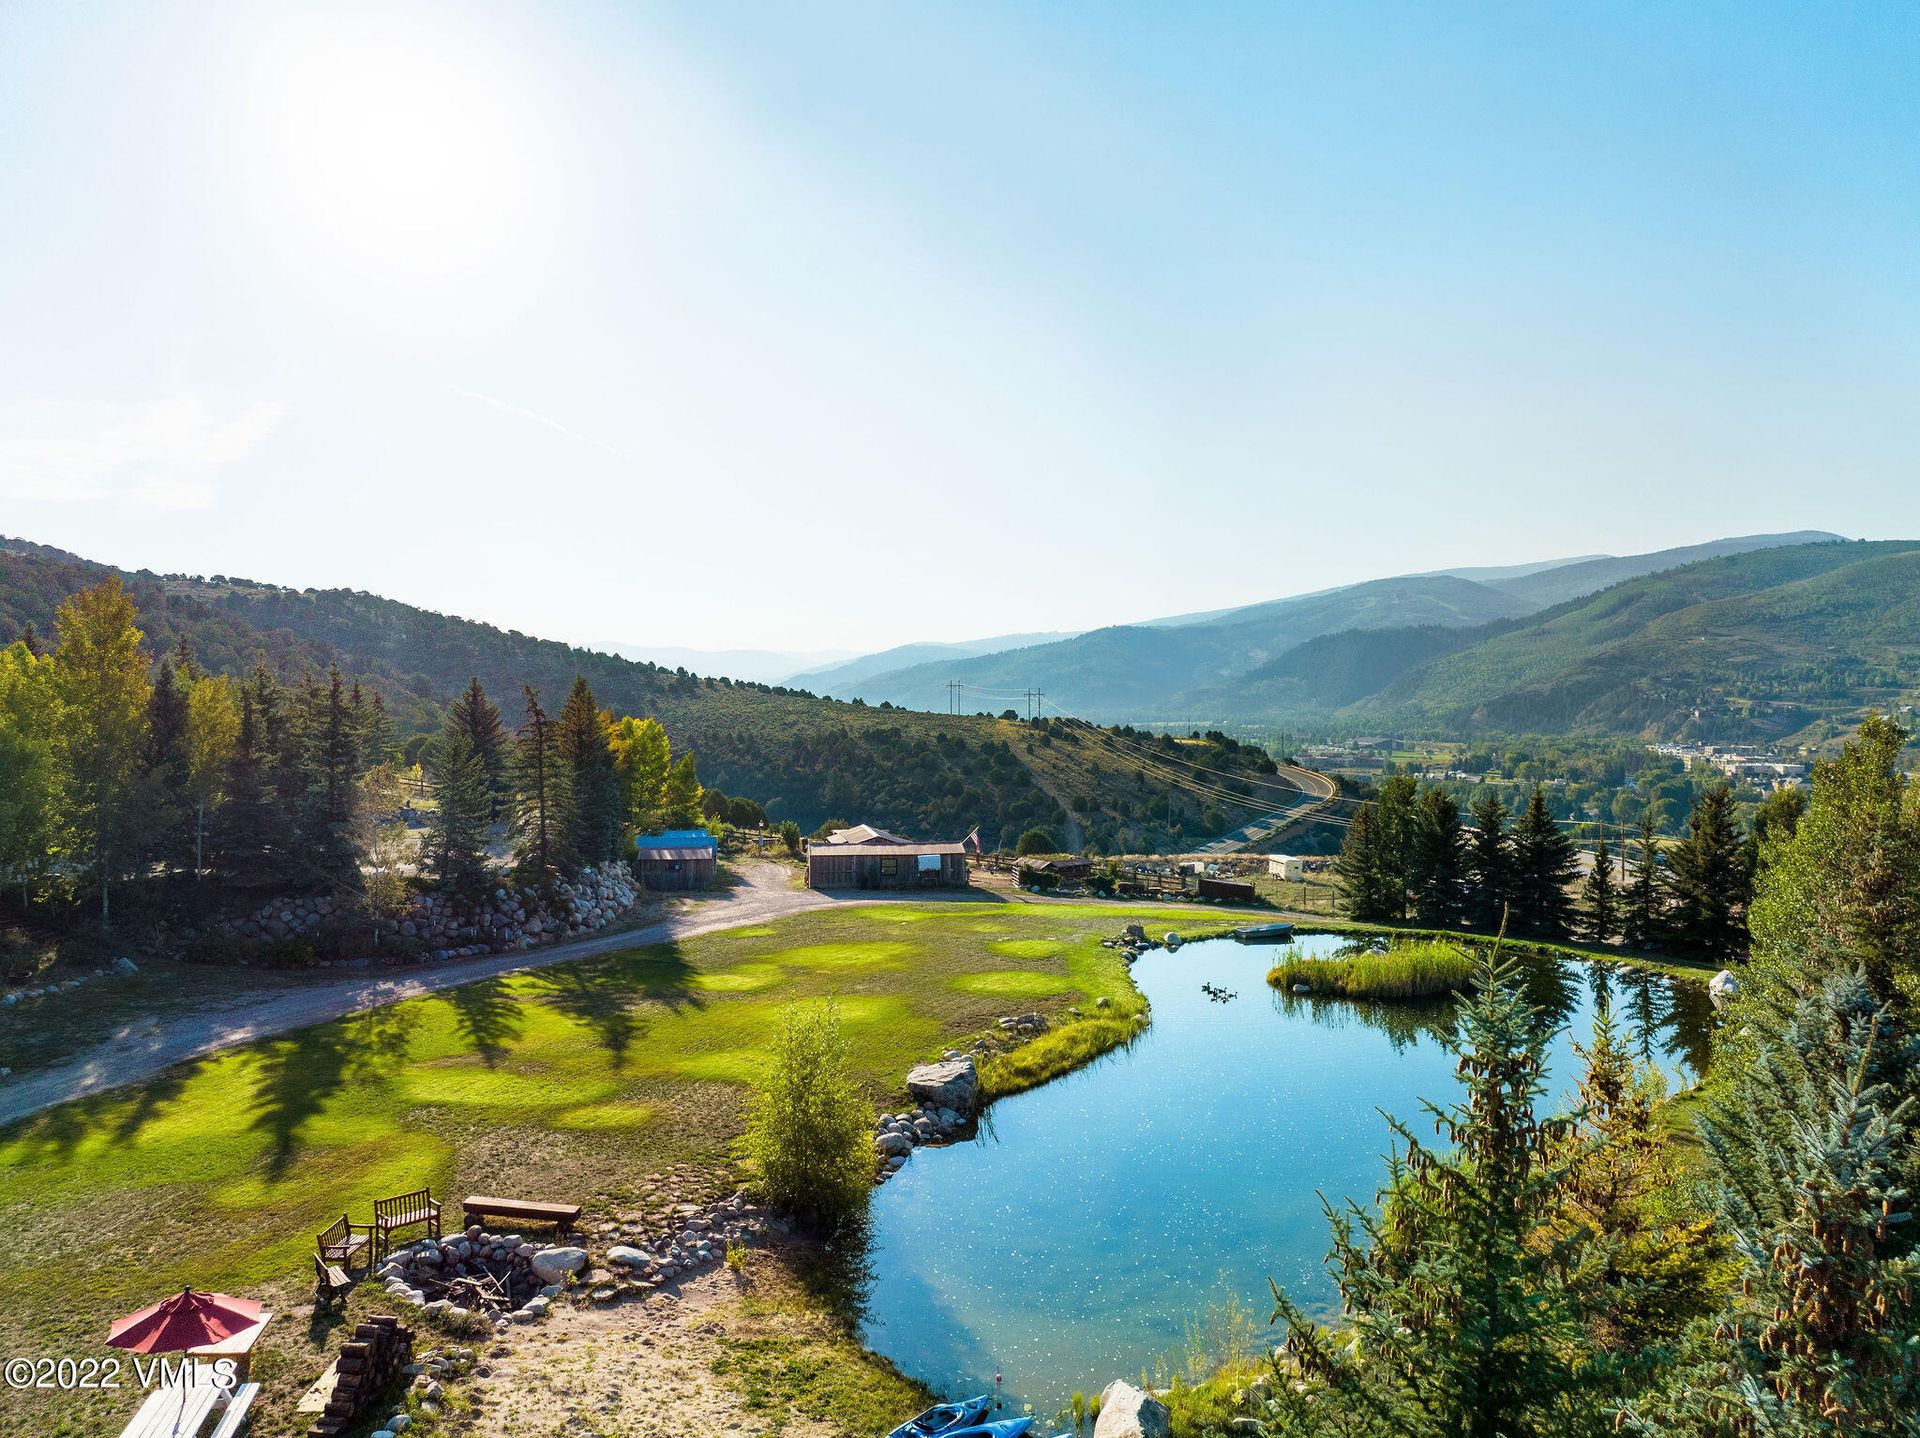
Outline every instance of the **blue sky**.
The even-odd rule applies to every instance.
[[[353,587],[576,642],[867,649],[915,638],[1089,625],[1258,600],[1382,574],[1814,527],[1870,536],[1920,534],[1920,253],[1920,29],[1905,6],[1367,5],[64,5],[0,4],[0,528],[128,566]],[[863,583],[925,602],[851,603]]]

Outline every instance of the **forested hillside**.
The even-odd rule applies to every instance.
[[[1175,707],[1217,723],[1259,719],[1352,732],[1380,728],[1451,735],[1494,732],[1757,740],[1849,726],[1867,708],[1912,702],[1920,690],[1920,541],[1828,542],[1748,550],[1639,577],[1531,616],[1471,628],[1411,627],[1346,630],[1302,644],[1235,681],[1179,695]]]
[[[400,741],[437,731],[445,706],[473,677],[512,716],[524,683],[557,707],[577,674],[586,677],[600,706],[617,714],[653,715],[666,727],[676,752],[693,751],[705,784],[760,800],[775,819],[792,818],[807,830],[831,817],[872,822],[928,837],[957,837],[977,824],[990,847],[1035,826],[1063,832],[1076,825],[1111,846],[1135,848],[1199,842],[1242,820],[1246,814],[1178,796],[1141,799],[1136,772],[1064,734],[983,716],[944,716],[833,702],[775,687],[709,679],[439,614],[352,590],[294,590],[231,576],[200,577],[124,574],[150,654],[158,656],[185,639],[208,671],[243,676],[260,660],[285,680],[324,673],[330,664],[384,696]],[[65,598],[117,571],[40,545],[0,538],[0,645],[31,633],[50,647],[55,609]]]

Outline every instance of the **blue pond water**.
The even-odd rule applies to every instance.
[[[1328,1302],[1333,1288],[1322,1268],[1328,1233],[1318,1197],[1373,1199],[1389,1137],[1382,1109],[1414,1122],[1423,1095],[1445,1103],[1457,1093],[1452,1061],[1433,1036],[1451,1022],[1450,1005],[1360,1006],[1275,994],[1263,980],[1280,949],[1218,940],[1142,957],[1134,976],[1153,1005],[1153,1025],[1133,1046],[1052,1084],[994,1105],[990,1126],[976,1142],[920,1151],[875,1195],[863,1339],[906,1372],[949,1394],[991,1389],[998,1373],[1008,1403],[1054,1414],[1074,1390],[1094,1392],[1112,1379],[1179,1365],[1185,1322],[1230,1288],[1263,1323],[1270,1310],[1269,1275],[1310,1305]],[[1541,963],[1528,968],[1529,996],[1567,1025],[1554,1047],[1554,1078],[1565,1089],[1578,1080],[1571,1044],[1588,1036],[1597,986],[1609,989],[1616,1018],[1671,1079],[1689,1076],[1705,1062],[1710,1010],[1699,987],[1597,966]],[[1325,955],[1341,944],[1333,935],[1297,939],[1291,953]],[[1216,1004],[1200,991],[1204,981],[1238,993],[1236,1001]]]

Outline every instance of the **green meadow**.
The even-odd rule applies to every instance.
[[[452,1208],[469,1191],[582,1201],[594,1216],[641,1212],[742,1178],[734,1150],[746,1100],[784,1006],[834,995],[875,1108],[900,1107],[906,1069],[992,1027],[997,1015],[1036,1008],[1054,1014],[1055,1027],[1017,1054],[984,1065],[984,1084],[996,1095],[1038,1083],[1135,1033],[1143,1007],[1118,955],[1098,943],[1135,917],[1166,927],[1167,913],[1116,907],[937,903],[849,908],[487,980],[226,1051],[125,1089],[50,1109],[0,1132],[0,1356],[100,1356],[109,1319],[187,1284],[269,1298],[283,1310],[308,1299],[314,1233],[344,1212],[364,1221],[374,1198],[429,1185]],[[293,1402],[325,1365],[331,1322],[288,1319],[270,1328],[253,1374],[267,1385],[257,1432],[294,1432]],[[133,1396],[2,1392],[0,1409],[38,1435],[116,1432]],[[364,1285],[353,1313],[381,1308]]]

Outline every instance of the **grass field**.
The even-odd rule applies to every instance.
[[[344,1211],[364,1220],[375,1197],[430,1185],[441,1198],[494,1190],[583,1201],[589,1217],[643,1212],[738,1181],[735,1142],[746,1092],[765,1062],[767,1040],[784,1005],[834,994],[876,1108],[898,1107],[905,1070],[1011,1012],[1039,1009],[1055,1016],[1054,1028],[1014,1056],[987,1061],[982,1080],[996,1094],[1038,1083],[1136,1033],[1143,1007],[1118,955],[1097,942],[1134,918],[1165,928],[1190,914],[1113,906],[948,904],[847,908],[477,983],[220,1053],[123,1090],[57,1107],[0,1132],[0,1356],[99,1356],[110,1318],[188,1284],[267,1298],[285,1314],[308,1298],[313,1234]],[[290,1317],[269,1329],[253,1372],[266,1386],[256,1432],[294,1433],[293,1402],[326,1364],[332,1323]],[[0,1412],[35,1437],[116,1432],[135,1395],[0,1391]],[[352,1314],[384,1305],[363,1285]]]

